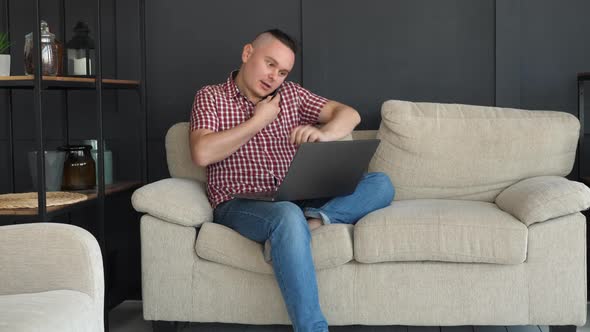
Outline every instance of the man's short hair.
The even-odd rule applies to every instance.
[[[276,29],[271,29],[263,32],[259,34],[259,36],[262,34],[267,33],[271,34],[274,37],[280,41],[285,45],[290,48],[293,52],[293,53],[297,54],[298,50],[298,46],[296,41],[290,36],[286,33],[279,29],[274,28]]]

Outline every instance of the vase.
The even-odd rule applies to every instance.
[[[93,189],[95,186],[95,163],[90,153],[91,145],[67,145],[59,148],[60,151],[66,151],[66,156],[64,166],[62,185],[62,189],[67,190],[80,190]]]
[[[45,151],[45,183],[46,191],[57,191],[61,190],[64,162],[66,154],[64,151]],[[34,190],[38,190],[37,187],[37,151],[32,151],[28,153],[29,167]]]
[[[0,54],[0,76],[10,76],[10,72],[11,56],[8,54]]]
[[[104,144],[104,171],[105,185],[113,184],[114,180],[113,163],[113,156],[112,151],[108,150],[105,142]],[[88,140],[84,140],[83,143],[84,144],[92,146],[91,154],[96,165],[96,170],[95,175],[96,179],[96,183],[98,186],[98,148],[96,139],[90,139]]]

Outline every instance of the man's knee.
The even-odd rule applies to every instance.
[[[308,230],[307,223],[306,219],[300,207],[294,203],[285,201],[274,203],[275,212],[273,214],[277,216],[276,221],[276,228],[281,227],[281,228],[289,230],[290,232],[294,232],[304,230]]]
[[[371,186],[371,191],[373,194],[375,199],[381,204],[378,204],[382,207],[388,206],[393,200],[395,195],[395,189],[389,177],[386,173],[380,172],[374,172],[368,174],[369,185]]]

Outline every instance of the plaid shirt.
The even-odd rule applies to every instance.
[[[258,192],[276,190],[283,180],[298,146],[289,142],[291,131],[299,125],[313,125],[317,123],[321,110],[328,100],[315,94],[292,82],[284,82],[280,91],[280,111],[278,117],[227,158],[207,166],[207,191],[209,200],[214,209],[218,204],[231,199],[231,193]],[[233,79],[237,72],[233,72],[224,84],[205,86],[196,93],[190,119],[191,131],[203,128],[217,132],[230,129],[251,118],[255,107],[239,90]]]

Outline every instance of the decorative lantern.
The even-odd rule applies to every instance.
[[[66,44],[68,63],[68,75],[73,76],[95,76],[95,47],[94,40],[89,35],[90,31],[86,23],[79,21],[74,28],[74,37]]]

